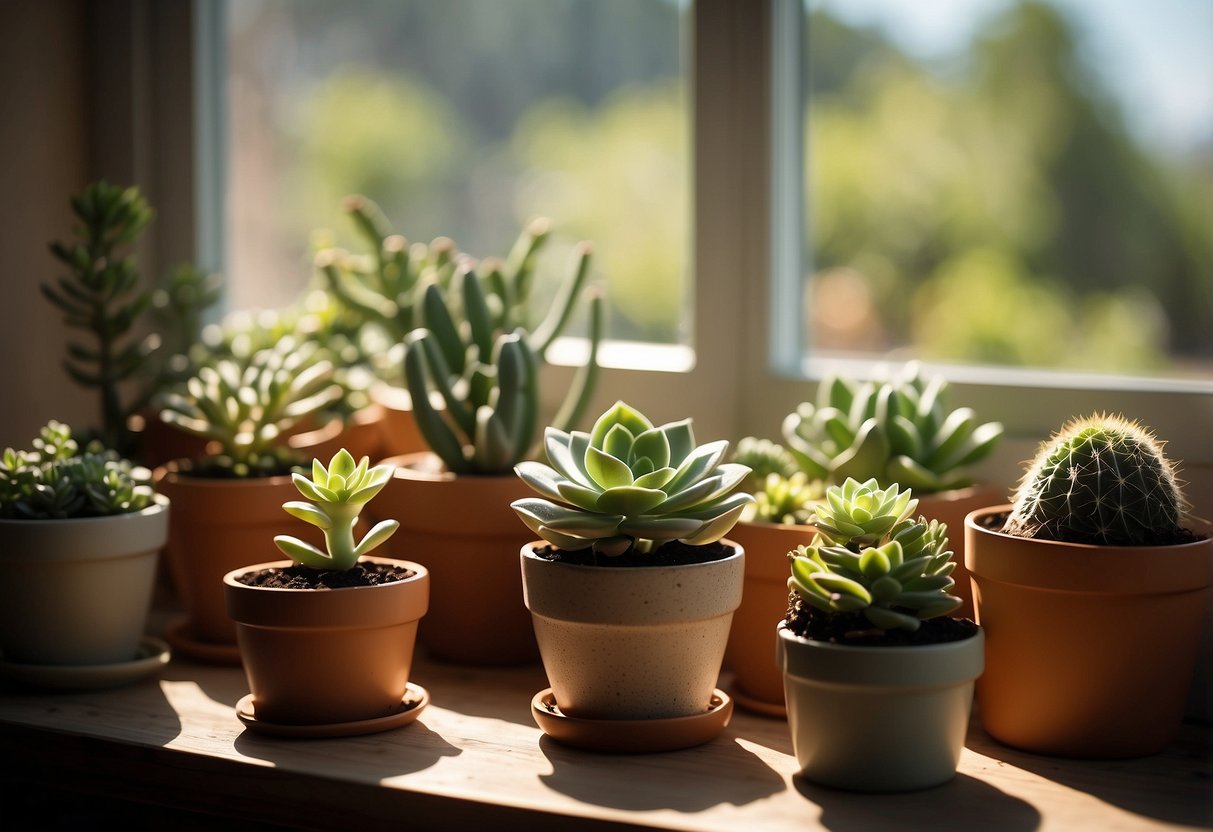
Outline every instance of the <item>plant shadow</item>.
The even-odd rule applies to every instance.
[[[553,773],[539,775],[540,781],[550,789],[582,802],[616,809],[636,811],[667,809],[687,813],[699,812],[719,804],[744,805],[770,796],[786,789],[785,779],[754,754],[741,747],[730,734],[725,734],[705,746],[676,751],[648,754],[610,754],[584,751],[562,745],[544,734],[539,741],[539,749],[552,765]],[[682,771],[688,783],[695,784],[697,770],[715,785],[712,789],[690,788],[673,790],[668,787],[670,770]],[[719,777],[721,771],[730,772],[728,779]]]
[[[958,773],[951,781],[937,787],[913,792],[874,795],[833,789],[816,785],[799,776],[791,778],[797,792],[821,808],[820,825],[832,832],[866,832],[888,826],[891,818],[896,818],[898,832],[937,832],[981,830],[985,832],[1031,832],[1041,827],[1042,817],[1035,807],[976,778]]]

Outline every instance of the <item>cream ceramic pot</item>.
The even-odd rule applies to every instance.
[[[741,601],[745,554],[741,546],[725,540],[736,552],[718,561],[692,565],[640,567],[585,566],[544,560],[533,553],[534,548],[546,545],[541,540],[521,548],[524,600],[530,611],[542,659],[557,705],[569,716],[596,719],[658,719],[686,716],[706,711],[716,686],[733,615]]]

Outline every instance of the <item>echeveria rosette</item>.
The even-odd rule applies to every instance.
[[[511,504],[525,524],[555,548],[570,550],[592,547],[600,555],[617,556],[632,548],[641,553],[650,552],[667,541],[678,540],[690,545],[704,545],[718,541],[733,527],[753,497],[746,493],[732,493],[750,471],[745,465],[722,462],[730,444],[723,440],[696,447],[690,419],[655,426],[642,414],[620,400],[598,419],[590,433],[546,429],[545,448],[551,466],[535,461],[519,462],[514,471],[543,498],[525,498]]]
[[[917,504],[908,490],[901,492],[896,485],[882,490],[872,480],[862,484],[850,479],[845,484],[827,489],[825,504],[818,508],[817,536],[811,546],[801,546],[789,554],[792,566],[788,585],[804,603],[824,613],[834,615],[860,613],[876,629],[918,630],[921,621],[950,613],[961,605],[961,599],[951,594],[955,564],[944,524],[910,516]]]
[[[297,472],[291,476],[301,494],[314,502],[290,501],[282,507],[290,514],[320,528],[324,534],[327,552],[292,536],[280,535],[273,539],[278,548],[298,563],[318,569],[341,571],[353,567],[360,558],[387,540],[400,527],[397,520],[384,520],[375,525],[360,542],[355,543],[353,529],[361,510],[390,480],[394,469],[390,465],[369,466],[369,458],[363,457],[356,465],[351,454],[344,447],[332,459],[327,469],[318,459],[313,460],[311,480]]]

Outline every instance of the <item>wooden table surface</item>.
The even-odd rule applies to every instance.
[[[0,740],[5,770],[19,772],[15,783],[50,784],[114,798],[255,822],[316,829],[599,829],[750,830],[978,830],[989,832],[1213,828],[1213,767],[1208,726],[1185,725],[1181,738],[1162,754],[1141,760],[1106,762],[1060,760],[1018,752],[991,741],[974,721],[955,781],[938,788],[912,794],[873,796],[824,789],[794,778],[795,765],[786,723],[737,710],[723,736],[700,748],[649,755],[598,755],[561,746],[544,737],[529,716],[530,697],[547,684],[541,666],[490,670],[436,664],[420,657],[411,678],[429,690],[433,701],[414,724],[388,732],[353,738],[304,740],[269,737],[244,730],[232,707],[248,691],[242,669],[199,664],[176,656],[158,675],[125,687],[91,692],[39,692],[6,683],[0,689]]]

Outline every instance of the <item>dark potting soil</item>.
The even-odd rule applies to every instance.
[[[401,566],[369,562],[357,564],[348,570],[340,571],[322,570],[300,565],[283,568],[266,569],[242,575],[238,580],[248,586],[291,589],[330,589],[378,585],[407,579],[416,573],[412,570]]]
[[[923,620],[917,631],[876,629],[861,612],[841,614],[826,614],[805,603],[794,592],[789,595],[789,607],[785,620],[790,631],[799,636],[817,641],[854,646],[919,646],[964,640],[976,634],[978,627],[971,619],[956,619],[946,616]]]
[[[1179,545],[1198,542],[1206,538],[1185,528],[1180,528],[1172,531],[1156,533],[1151,540],[1138,544],[1128,542],[1116,545],[1131,546],[1166,546]],[[988,530],[1002,533],[1009,513],[1002,512],[983,516],[976,521]],[[1106,544],[1094,538],[1085,538],[1077,537],[1060,542],[1101,546]]]
[[[736,549],[719,542],[697,546],[688,545],[679,541],[670,541],[647,553],[637,553],[633,547],[618,556],[597,556],[591,548],[576,550],[563,550],[548,546],[534,548],[535,554],[542,559],[550,561],[592,566],[633,567],[685,565],[705,563],[723,559],[735,553]]]

